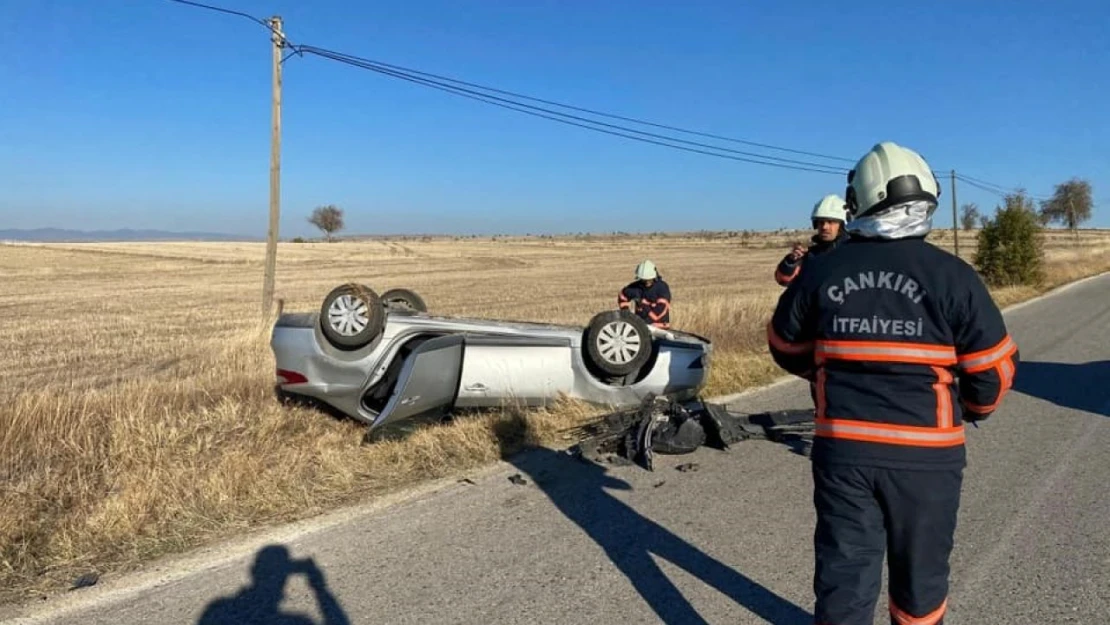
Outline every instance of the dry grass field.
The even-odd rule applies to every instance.
[[[79,573],[123,571],[157,556],[264,525],[305,516],[431,478],[453,475],[499,459],[499,438],[518,436],[525,418],[539,439],[514,443],[565,444],[568,431],[597,415],[597,410],[573,404],[522,414],[510,411],[423,428],[405,440],[361,445],[363,428],[309,410],[280,407],[272,397],[273,363],[260,310],[263,244],[148,243],[113,244],[0,245],[0,363],[6,375],[0,390],[0,600],[11,601],[66,588]],[[714,370],[706,395],[738,391],[781,375],[766,354],[763,327],[781,289],[771,280],[774,265],[799,233],[721,237],[673,236],[394,240],[304,244],[282,243],[279,249],[277,291],[287,310],[315,310],[329,289],[345,281],[363,282],[380,291],[402,286],[420,291],[434,312],[584,324],[594,312],[610,307],[641,257],[654,258],[673,290],[675,326],[711,337],[715,342]],[[1048,237],[1049,286],[1110,269],[1110,234],[1085,231],[1078,240],[1062,233]],[[997,291],[999,302],[1006,305],[1036,293],[1030,288]],[[972,257],[975,236],[961,232],[961,256]],[[933,243],[951,249],[951,232],[935,234]]]

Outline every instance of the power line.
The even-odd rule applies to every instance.
[[[1008,195],[1018,193],[1022,189],[1007,189],[1003,187],[968,177],[957,172],[956,178],[961,181],[971,186],[998,196],[1004,198]],[[1034,200],[1045,200],[1049,198],[1041,196],[1033,195],[1027,192],[1024,194]]]
[[[672,148],[741,161],[798,170],[839,175],[844,175],[847,170],[823,164],[749,152],[671,137],[666,135],[641,131],[618,125],[589,119],[579,116],[560,112],[499,97],[386,68],[352,56],[312,46],[300,46],[300,51],[415,83],[420,84],[505,108],[547,119],[604,133]],[[745,158],[699,149],[687,148],[673,143],[685,144],[753,158]],[[610,128],[621,132],[609,131],[603,128]],[[604,127],[600,128],[585,124],[593,124]]]
[[[169,1],[223,13],[243,17],[257,23],[262,25],[268,29],[272,27],[264,20],[243,12],[205,4],[188,0],[167,0]]]
[[[510,110],[606,134],[685,151],[738,161],[800,171],[844,175],[848,168],[826,164],[756,153],[693,141],[604,122],[500,97],[491,93],[603,117],[680,133],[818,158],[855,164],[854,159],[757,142],[619,115],[533,96],[410,68],[310,45],[295,45],[282,34],[276,32],[269,22],[246,13],[190,0],[168,0],[177,3],[242,17],[262,25],[280,37],[280,45],[293,51],[288,55],[309,53],[327,59],[457,95]],[[1003,197],[1016,190],[957,172],[955,178],[981,190]],[[938,180],[952,175],[933,171]],[[1035,199],[1044,199],[1037,196],[1029,196]]]
[[[609,118],[699,136],[819,158],[855,163],[856,159],[835,156],[783,147],[673,126],[630,117],[607,113],[591,109],[527,95],[453,78],[352,55],[325,50],[311,46],[304,46],[304,51],[308,52],[309,48],[343,56],[348,59],[398,72],[415,75],[465,86],[559,107]]]
[[[988,183],[981,183],[973,179],[965,177],[961,174],[956,174],[957,179],[973,187],[996,194],[996,195],[1003,196],[1011,192],[1010,190]]]
[[[299,47],[291,43],[285,35],[274,28],[274,26],[267,20],[239,11],[201,3],[190,0],[166,0],[168,1],[213,11],[227,14],[242,17],[261,25],[271,32],[275,37],[279,38],[282,47],[293,48],[295,53]]]
[[[717,135],[603,112],[526,95],[376,61],[314,46],[293,44],[283,37],[284,46],[293,50],[289,55],[309,52],[319,56],[418,84],[424,85],[515,111],[612,135],[691,152],[733,160],[802,171],[843,175],[848,170],[831,165],[750,152],[702,143],[603,122],[527,104],[457,86],[461,85],[602,116],[685,133],[827,159],[854,162],[850,159]],[[182,4],[243,17],[260,24],[273,31],[270,23],[245,13],[189,0],[169,0]],[[601,126],[623,132],[608,131],[586,124]],[[680,143],[702,149],[687,148],[673,143]],[[725,152],[740,156],[729,156],[717,152]],[[575,120],[582,123],[573,123],[567,120]]]
[[[973,183],[977,183],[985,186],[992,187],[996,189],[1007,193],[1016,192],[1017,188],[1009,188],[964,174],[960,173],[956,175],[966,182]]]

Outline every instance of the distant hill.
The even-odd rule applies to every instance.
[[[259,241],[265,238],[219,233],[193,232],[177,232],[157,230],[144,230],[126,229],[89,231],[52,228],[40,228],[38,229],[16,229],[0,230],[0,241],[67,242],[111,242],[134,241]]]

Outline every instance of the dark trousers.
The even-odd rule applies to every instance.
[[[953,546],[962,482],[962,470],[922,471],[846,466],[821,466],[813,464],[814,500],[817,516],[815,535],[815,624],[820,625],[872,625],[881,584],[883,559],[887,551],[890,624],[943,625],[948,593],[949,559]]]

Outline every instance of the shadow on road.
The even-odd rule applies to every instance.
[[[781,625],[809,625],[814,621],[811,614],[700,550],[665,528],[645,517],[609,493],[606,489],[630,490],[631,486],[625,481],[606,475],[606,469],[600,465],[545,448],[532,448],[517,454],[502,453],[504,460],[528,475],[566,517],[574,522],[598,544],[664,623],[669,625],[707,623],[653,560],[653,555],[666,559],[767,621]]]
[[[1110,416],[1110,385],[1110,361],[1097,361],[1079,364],[1030,361],[1023,361],[1018,366],[1014,381],[1014,390],[1050,402],[1059,406],[1105,416]]]
[[[253,583],[231,597],[220,598],[210,603],[196,625],[264,624],[269,625],[349,625],[350,621],[337,601],[328,590],[323,574],[312,559],[292,560],[285,545],[269,545],[259,550],[251,570]],[[284,597],[286,584],[289,578],[297,574],[304,574],[315,595],[320,612],[325,619],[319,624],[304,614],[281,612],[279,606]]]

